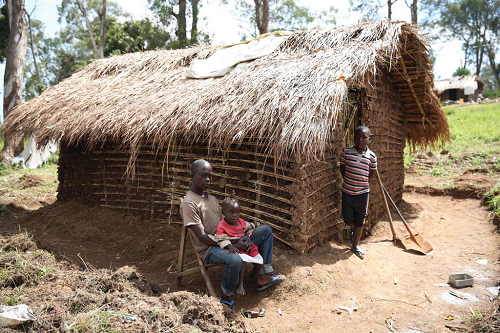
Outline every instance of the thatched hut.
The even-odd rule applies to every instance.
[[[412,145],[431,145],[449,138],[448,125],[433,89],[433,78],[425,41],[415,27],[402,22],[370,22],[364,24],[295,33],[269,55],[237,67],[224,77],[198,80],[185,78],[186,69],[193,60],[208,58],[218,48],[202,46],[182,50],[133,53],[95,61],[79,72],[14,110],[6,121],[7,131],[34,135],[41,144],[53,139],[60,140],[58,199],[78,199],[88,203],[179,221],[177,199],[185,194],[190,182],[189,166],[194,159],[205,158],[213,164],[216,178],[212,193],[220,198],[235,188],[242,203],[244,218],[273,226],[277,238],[301,251],[333,237],[343,228],[339,207],[341,178],[338,169],[338,155],[341,148],[352,141],[353,129],[360,124],[369,125],[374,135],[370,148],[378,154],[380,172],[385,185],[398,201],[401,197],[404,178],[403,151],[407,142]],[[383,211],[378,187],[374,186],[370,210],[370,222]]]
[[[458,76],[447,79],[435,81],[435,89],[441,102],[452,101],[459,101],[460,99],[464,102],[477,102],[480,94],[482,94],[484,83],[479,75],[466,75],[464,76]]]

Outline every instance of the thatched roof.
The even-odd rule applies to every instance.
[[[464,76],[459,76],[441,80],[437,80],[434,82],[437,93],[440,94],[446,90],[453,89],[460,89],[462,90],[469,86],[472,90],[476,90],[479,86],[481,88],[485,85],[481,78],[477,75],[466,75]]]
[[[168,144],[173,138],[188,141],[204,139],[225,144],[238,141],[245,137],[267,138],[269,152],[276,156],[290,155],[294,153],[311,158],[321,157],[331,144],[339,112],[343,112],[349,88],[372,85],[381,71],[390,69],[393,82],[398,88],[405,108],[406,132],[407,138],[413,145],[426,145],[446,140],[449,136],[448,125],[433,89],[433,76],[427,54],[427,44],[415,27],[403,22],[370,22],[359,25],[335,27],[331,29],[296,32],[272,54],[236,68],[225,77],[199,80],[185,78],[185,72],[192,60],[206,58],[218,48],[210,46],[200,46],[182,50],[139,52],[97,60],[36,98],[17,107],[6,119],[6,131],[35,135],[42,144],[52,138],[70,143],[80,142],[90,147],[110,139],[121,140],[132,148],[144,139],[160,145]],[[345,76],[347,80],[339,80],[339,76]]]

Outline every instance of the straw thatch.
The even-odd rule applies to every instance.
[[[321,158],[331,147],[339,113],[344,111],[349,87],[361,88],[375,83],[381,71],[390,71],[392,80],[399,92],[405,109],[405,137],[414,145],[426,145],[449,139],[448,125],[433,89],[433,76],[427,54],[427,44],[416,28],[402,22],[370,22],[358,25],[294,33],[281,47],[270,55],[236,68],[229,74],[220,78],[199,80],[185,79],[185,71],[193,59],[204,59],[215,51],[216,47],[202,46],[176,51],[154,51],[129,54],[98,60],[36,98],[17,107],[6,119],[6,132],[32,134],[43,144],[51,139],[62,140],[65,144],[81,143],[89,147],[116,139],[133,150],[145,139],[160,147],[167,146],[174,137],[185,142],[193,142],[201,138],[227,146],[246,137],[265,139],[268,144],[267,151],[274,156],[302,156],[308,159]]]

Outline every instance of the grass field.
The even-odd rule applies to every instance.
[[[7,206],[12,205],[21,209],[35,209],[47,201],[52,202],[55,200],[55,196],[58,184],[57,175],[57,164],[52,161],[51,162],[37,169],[23,169],[19,167],[10,167],[0,164],[0,216],[7,215],[12,211]]]
[[[412,153],[407,149],[405,153],[405,166],[416,165],[420,173],[435,177],[441,178],[442,182],[450,187],[454,186],[454,180],[470,170],[482,170],[486,172],[495,180],[493,188],[486,189],[484,194],[497,215],[500,215],[500,102],[492,104],[460,105],[447,106],[443,108],[449,123],[451,136],[451,140],[443,146],[426,151],[418,150]],[[417,156],[429,156],[433,156],[423,164],[418,165]]]
[[[443,108],[446,114],[450,127],[451,137],[451,141],[445,148],[455,152],[468,151],[474,151],[479,150],[483,152],[491,151],[489,144],[500,142],[500,102],[493,104],[486,104],[463,106],[448,106]]]

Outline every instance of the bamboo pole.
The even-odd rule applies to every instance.
[[[422,115],[422,123],[424,126],[424,119],[426,119],[426,115],[418,98],[414,88],[410,77],[408,74],[403,58],[399,49],[398,50],[399,61],[403,70],[404,76],[408,85],[413,96]]]

